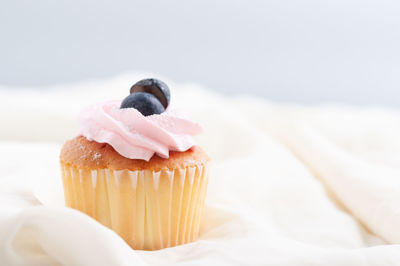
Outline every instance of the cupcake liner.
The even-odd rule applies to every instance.
[[[196,240],[199,234],[200,223],[202,216],[208,181],[208,166],[199,164],[182,169],[153,171],[147,170],[141,170],[135,171],[102,169],[92,170],[80,169],[66,165],[62,165],[63,181],[66,206],[82,211],[116,232],[134,249],[154,250],[183,244]]]

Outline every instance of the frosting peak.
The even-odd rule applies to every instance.
[[[175,110],[168,109],[164,112],[158,115],[143,116],[140,112],[133,108],[120,109],[121,101],[110,101],[105,103],[92,105],[84,109],[79,115],[80,135],[84,136],[89,140],[93,140],[100,143],[108,143],[121,155],[130,159],[140,159],[148,161],[155,154],[163,158],[169,158],[169,151],[178,151],[183,152],[196,145],[192,136],[201,133],[202,129],[198,124],[190,121],[185,118]]]

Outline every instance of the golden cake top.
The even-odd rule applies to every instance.
[[[106,168],[114,170],[118,170],[127,169],[132,171],[139,170],[144,170],[148,169],[157,171],[163,169],[170,169],[183,168],[198,164],[203,164],[210,160],[207,155],[200,147],[196,146],[184,152],[178,152],[170,151],[168,160],[155,155],[147,162],[147,161],[139,159],[129,159],[117,153],[113,147],[106,143],[99,143],[95,141],[90,141],[85,137],[79,136],[68,141],[63,145],[60,156],[61,163],[81,168],[92,169],[102,169]]]

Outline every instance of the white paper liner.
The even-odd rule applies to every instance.
[[[154,171],[144,170],[137,171],[101,169],[95,170],[85,170],[67,166],[62,166],[65,201],[67,206],[82,211],[118,233],[134,249],[154,250],[183,244],[196,240],[199,234],[200,223],[202,216],[208,181],[208,167],[200,164],[182,169]]]

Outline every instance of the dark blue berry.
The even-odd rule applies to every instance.
[[[133,93],[126,97],[121,104],[121,109],[126,108],[134,108],[136,109],[145,116],[147,116],[155,114],[159,114],[164,113],[165,109],[158,99],[152,94],[145,92],[136,92],[138,93]]]
[[[141,92],[146,92],[154,95],[161,102],[165,109],[166,109],[170,102],[170,91],[168,87],[165,83],[160,80],[150,78],[152,79],[145,79],[141,80],[132,86],[130,90],[130,93]]]

